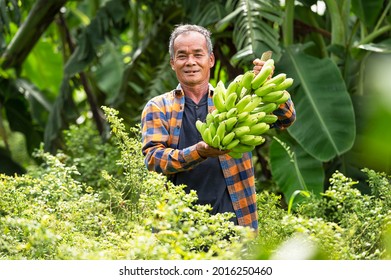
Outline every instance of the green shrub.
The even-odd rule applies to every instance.
[[[329,188],[319,197],[311,196],[303,200],[292,214],[281,207],[281,197],[270,191],[258,192],[259,232],[255,239],[251,229],[238,226],[229,221],[230,214],[209,215],[210,206],[197,205],[197,194],[193,192],[186,194],[183,186],[174,186],[164,175],[146,171],[141,148],[139,126],[127,131],[113,109],[104,108],[111,130],[111,137],[103,142],[86,121],[83,125],[71,127],[66,133],[68,147],[54,155],[47,154],[42,147],[33,154],[43,163],[30,169],[24,176],[12,176],[0,175],[0,259],[143,259],[272,259],[287,258],[332,259],[389,259],[391,255],[391,230],[390,213],[391,199],[390,176],[365,169],[371,191],[369,195],[360,193],[351,179],[338,172],[332,175]]]
[[[113,141],[120,152],[120,157],[115,163],[117,170],[112,169],[112,163],[100,164],[96,170],[103,178],[93,177],[93,169],[81,155],[74,152],[67,155],[63,151],[53,156],[44,152],[43,147],[34,154],[41,159],[42,164],[31,170],[25,176],[0,176],[0,231],[3,237],[0,242],[0,257],[4,259],[225,259],[240,258],[246,251],[246,240],[250,238],[251,233],[248,228],[237,227],[228,221],[229,215],[209,215],[209,206],[201,206],[196,204],[197,197],[195,193],[186,194],[181,186],[173,186],[163,175],[146,171],[141,153],[139,137],[130,138],[113,110],[107,116],[113,127]],[[100,136],[80,136],[75,126],[72,133],[77,139],[97,144],[92,138]],[[88,174],[86,178],[75,165],[67,165],[74,162]],[[87,143],[78,143],[79,147],[87,147]],[[100,186],[90,185],[87,178]],[[91,150],[99,148],[92,148],[86,158],[92,158]],[[137,135],[138,131],[135,127],[131,132]]]
[[[260,229],[258,237],[254,244],[256,249],[253,253],[256,259],[269,259],[277,257],[281,259],[280,252],[282,244],[296,238],[298,233],[302,237],[295,242],[306,241],[296,250],[301,250],[307,248],[303,245],[309,243],[316,247],[317,257],[325,259],[344,259],[343,250],[344,242],[341,238],[341,229],[336,224],[327,222],[320,218],[314,217],[313,218],[300,215],[293,215],[289,214],[280,206],[281,197],[269,192],[263,192],[258,195],[258,208]]]
[[[90,119],[86,119],[82,125],[71,125],[69,129],[64,132],[65,145],[63,153],[63,160],[67,166],[74,166],[78,169],[78,174],[74,174],[72,177],[81,182],[83,182],[97,190],[104,190],[109,188],[108,183],[102,176],[101,172],[104,170],[113,175],[122,176],[122,168],[116,163],[120,158],[120,150],[112,143],[112,139],[103,140]]]
[[[385,229],[390,222],[391,215],[390,200],[391,191],[390,180],[385,174],[366,169],[364,170],[368,176],[368,182],[371,189],[371,195],[363,195],[359,190],[353,187],[357,183],[346,177],[338,171],[334,173],[330,181],[330,188],[323,193],[321,198],[319,199],[313,197],[301,206],[298,212],[302,215],[308,218],[320,218],[327,222],[332,223],[337,225],[339,229],[343,229],[340,233],[346,245],[343,252],[341,252],[341,257],[348,259],[378,259],[384,257],[385,252],[382,242],[382,236]],[[350,249],[346,253],[346,246]]]

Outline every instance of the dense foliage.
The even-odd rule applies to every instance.
[[[88,118],[83,124],[73,127],[66,132],[67,147],[55,155],[44,152],[42,147],[34,153],[41,161],[41,165],[30,168],[27,174],[11,176],[0,175],[0,259],[229,259],[293,259],[297,258],[340,259],[385,259],[390,257],[390,250],[386,242],[390,235],[391,202],[390,177],[370,170],[365,170],[371,190],[371,194],[363,194],[355,188],[355,182],[338,172],[331,177],[329,190],[320,197],[311,195],[290,213],[281,205],[281,196],[265,191],[258,193],[259,204],[260,230],[256,237],[248,228],[234,226],[229,220],[229,214],[211,216],[208,212],[209,206],[196,205],[197,193],[184,194],[183,186],[174,186],[161,175],[146,171],[140,150],[139,129],[135,127],[128,131],[114,109],[104,108],[113,134],[104,144]]]
[[[193,0],[83,0],[77,1],[17,0],[0,0],[0,259],[239,259],[254,258],[391,259],[390,198],[391,130],[387,129],[391,118],[390,101],[391,1],[381,0],[258,0],[206,1],[204,6]],[[179,23],[201,24],[212,31],[216,63],[211,72],[211,84],[227,83],[251,68],[253,59],[261,56],[264,51],[272,50],[277,73],[284,72],[295,80],[290,92],[298,113],[295,125],[284,131],[273,130],[266,135],[267,141],[253,152],[259,202],[260,230],[256,237],[248,229],[233,226],[226,215],[209,216],[207,206],[196,205],[196,193],[185,194],[182,186],[174,186],[163,176],[146,171],[140,149],[139,120],[143,105],[152,97],[174,88],[178,82],[169,65],[168,40],[171,30]]]
[[[207,1],[202,5],[192,0],[133,1],[125,0],[82,0],[78,1],[60,0],[56,1],[38,0],[1,0],[0,6],[0,172],[10,175],[16,173],[23,174],[34,159],[28,157],[44,142],[44,150],[53,154],[66,146],[63,131],[80,122],[87,114],[91,115],[96,131],[104,140],[107,136],[107,125],[100,106],[108,106],[117,109],[126,126],[131,127],[139,122],[142,108],[150,98],[177,87],[177,80],[169,65],[168,42],[171,30],[179,23],[191,23],[205,26],[211,31],[216,61],[211,73],[211,84],[215,86],[221,80],[226,84],[252,67],[252,60],[260,57],[264,51],[271,50],[275,61],[275,73],[283,72],[295,80],[290,92],[298,113],[296,123],[285,131],[272,131],[266,142],[254,151],[255,167],[259,185],[276,187],[286,202],[296,190],[308,190],[318,195],[326,189],[328,180],[336,170],[355,180],[360,180],[366,175],[361,171],[365,167],[390,173],[391,148],[388,144],[391,140],[391,133],[383,128],[388,126],[391,113],[388,107],[390,90],[391,14],[391,2],[383,0],[284,0],[219,0]],[[276,139],[280,139],[294,151],[294,163],[289,155]],[[15,146],[15,133],[21,141]],[[21,151],[28,156],[21,157]]]

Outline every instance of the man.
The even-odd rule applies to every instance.
[[[180,25],[171,34],[169,48],[171,68],[175,71],[179,84],[175,90],[156,97],[147,103],[142,113],[142,138],[143,146],[142,150],[145,157],[145,162],[149,170],[166,174],[175,185],[186,184],[186,191],[193,189],[197,191],[199,204],[209,204],[213,207],[211,214],[230,212],[235,213],[233,223],[244,226],[249,226],[256,230],[258,226],[254,173],[251,153],[245,153],[241,159],[235,159],[229,156],[227,151],[223,151],[210,147],[203,141],[195,125],[196,120],[205,121],[207,113],[214,109],[212,100],[213,88],[209,83],[210,71],[215,62],[209,31],[202,27],[195,25]],[[292,101],[288,100],[286,104],[281,105],[274,113],[280,117],[275,127],[284,128],[290,125],[295,119],[295,112]],[[254,72],[258,73],[264,63],[257,58],[254,62]]]

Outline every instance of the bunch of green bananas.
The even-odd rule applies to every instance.
[[[280,104],[284,103],[290,98],[290,94],[286,89],[293,84],[293,78],[287,78],[285,72],[269,78],[274,68],[274,60],[270,58],[266,60],[260,72],[256,76],[253,71],[248,71],[243,74],[236,77],[226,88],[223,82],[219,81],[214,91],[213,98],[215,109],[209,113],[208,112],[205,123],[197,119],[196,126],[201,135],[203,140],[210,146],[223,150],[230,150],[229,155],[235,158],[240,158],[244,152],[252,151],[255,147],[263,143],[265,139],[262,135],[270,129],[270,125],[279,119],[272,112],[277,109]]]

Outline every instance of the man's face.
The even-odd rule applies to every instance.
[[[214,54],[209,55],[205,37],[197,32],[191,31],[180,35],[174,40],[174,56],[170,63],[172,68],[176,73],[177,78],[181,84],[189,86],[201,85],[209,82],[210,74],[210,69],[214,64]]]

